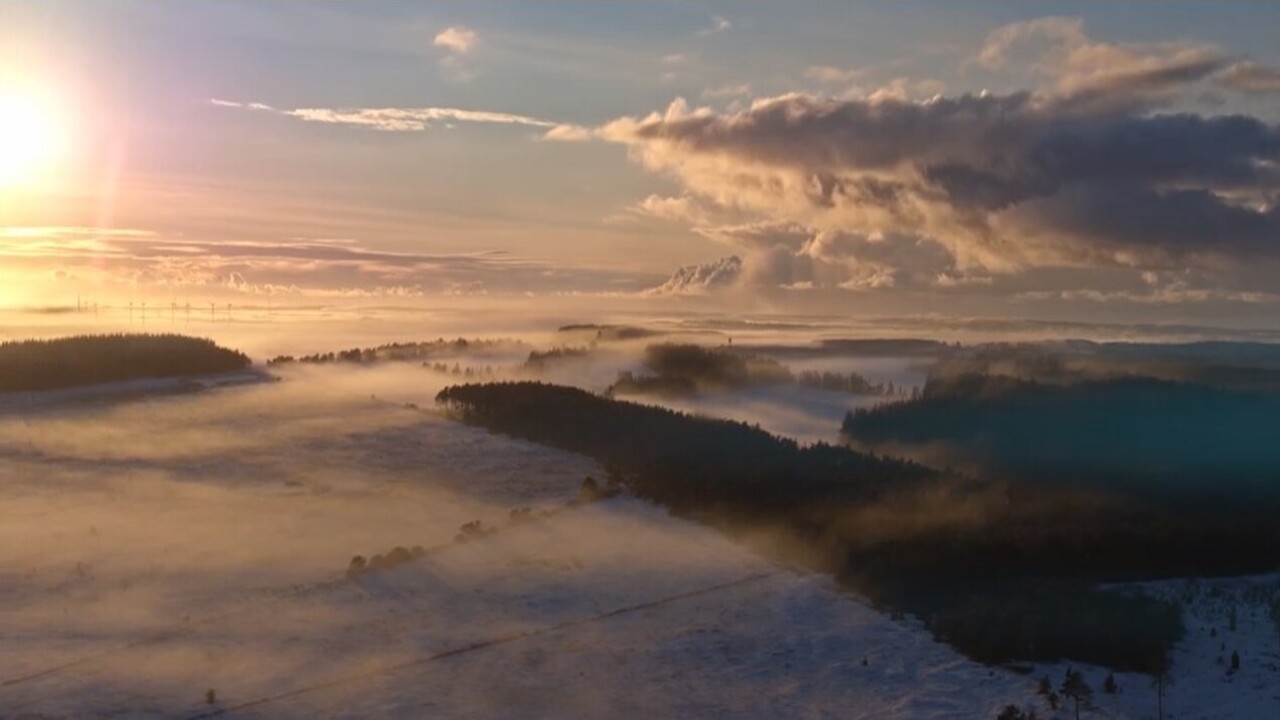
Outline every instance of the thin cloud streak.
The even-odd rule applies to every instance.
[[[427,130],[439,123],[461,123],[515,125],[552,129],[558,126],[557,122],[511,113],[438,107],[402,108],[302,108],[287,110],[275,110],[263,103],[244,103],[219,99],[210,99],[211,105],[236,109],[270,110],[280,115],[308,122],[345,125],[389,132],[418,132]]]

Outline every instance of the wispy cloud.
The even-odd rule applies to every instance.
[[[1223,70],[1229,62],[1228,55],[1212,45],[1172,42],[1145,44],[1112,43],[1095,41],[1087,35],[1081,18],[1047,17],[1002,26],[989,33],[976,57],[978,65],[994,70],[1020,65],[1028,67],[1050,81],[1049,94],[1080,105],[1103,102],[1125,111],[1139,110],[1153,103],[1170,100],[1191,83],[1208,78]]]
[[[556,126],[555,122],[510,113],[429,107],[425,108],[366,108],[354,109],[302,108],[283,112],[283,114],[306,121],[350,125],[385,131],[423,131],[440,121],[453,122],[519,125],[550,128]]]
[[[233,108],[240,108],[261,111],[274,111],[274,108],[266,104],[255,102],[245,103],[217,98],[210,98],[209,103],[215,106]]]
[[[274,110],[263,103],[244,103],[214,99],[209,104],[222,107],[257,110],[270,110],[278,114],[308,122],[346,125],[387,132],[414,132],[426,130],[439,123],[464,123],[518,125],[545,128],[557,127],[557,122],[512,113],[437,107],[405,108],[300,108],[288,110]]]
[[[1228,67],[1216,78],[1220,84],[1235,90],[1252,93],[1280,93],[1280,68],[1262,65],[1252,61],[1241,61]]]
[[[62,279],[74,278],[139,287],[178,289],[199,293],[221,291],[322,296],[357,292],[367,295],[427,295],[441,293],[557,293],[569,290],[589,293],[610,292],[656,280],[606,268],[561,268],[551,263],[498,251],[463,253],[389,252],[348,240],[297,239],[284,241],[215,241],[165,237],[144,230],[52,227],[48,228],[12,228],[0,235],[0,259],[6,270],[42,271]]]

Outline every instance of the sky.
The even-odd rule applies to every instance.
[[[1280,5],[1268,3],[1060,3],[470,2],[0,2],[0,307],[75,304],[75,298],[300,302],[434,302],[462,296],[539,298],[648,307],[835,314],[917,314],[1186,322],[1273,327],[1280,325]]]

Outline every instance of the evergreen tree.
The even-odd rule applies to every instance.
[[[1074,700],[1074,717],[1079,720],[1080,710],[1082,703],[1086,709],[1091,706],[1092,690],[1085,681],[1083,676],[1080,672],[1068,669],[1060,690],[1061,694]]]

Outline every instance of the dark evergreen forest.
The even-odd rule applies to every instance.
[[[1221,575],[1269,570],[1280,566],[1280,531],[1271,523],[1252,522],[1145,501],[1143,497],[1086,485],[978,480],[822,443],[806,448],[746,424],[695,417],[663,409],[609,399],[576,389],[528,382],[453,386],[438,394],[438,403],[465,422],[597,458],[633,494],[724,529],[772,530],[790,558],[830,572],[890,610],[918,615],[937,636],[983,662],[1066,659],[1150,672],[1163,668],[1168,649],[1182,635],[1181,617],[1177,607],[1144,596],[1125,596],[1096,589],[1097,583],[1187,575]]]
[[[250,364],[250,359],[240,352],[220,347],[210,340],[173,334],[114,334],[77,336],[43,340],[25,340],[0,344],[0,392],[39,391],[146,378],[161,378],[242,370]]]

